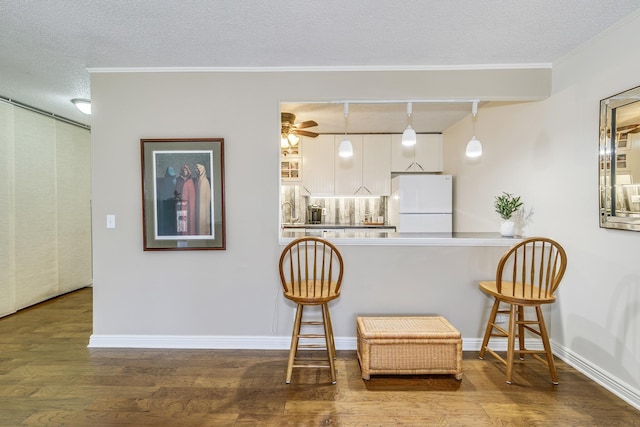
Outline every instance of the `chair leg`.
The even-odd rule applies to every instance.
[[[293,327],[292,337],[291,341],[286,378],[286,384],[289,384],[291,380],[293,368],[297,351],[300,333],[301,326],[301,322],[304,306],[301,304],[297,304],[296,315]]]
[[[333,332],[331,319],[328,304],[323,304],[323,308],[322,306],[323,311],[326,311],[326,317],[327,321],[326,323],[328,326],[329,331],[331,339],[332,358],[335,360],[337,357],[335,347],[335,341]]]
[[[336,353],[335,352],[334,340],[328,306],[327,304],[322,304],[323,325],[324,329],[327,352],[327,356],[329,364],[332,384],[336,384],[336,380],[335,363],[334,358]]]
[[[514,360],[515,342],[516,326],[517,306],[511,305],[510,311],[509,322],[508,334],[507,355],[506,380],[508,384],[512,383],[513,364]]]
[[[494,327],[495,321],[499,306],[499,301],[495,298],[489,317],[482,344],[479,356],[480,359],[483,359],[485,354],[486,348],[490,339]]]
[[[525,327],[524,323],[525,321],[524,310],[524,306],[518,306],[518,334],[519,350],[525,350]],[[524,353],[519,352],[519,356],[520,360],[524,360]]]
[[[548,335],[545,324],[543,315],[540,306],[535,307],[538,319],[541,337],[543,345],[545,350],[547,362],[552,379],[552,384],[557,385],[558,383],[558,378],[554,363],[553,356],[551,349]]]

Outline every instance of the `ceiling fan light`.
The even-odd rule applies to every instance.
[[[91,115],[91,103],[89,100],[85,99],[72,99],[71,102],[83,113],[87,115]]]
[[[468,143],[466,147],[466,156],[470,158],[474,158],[478,157],[482,155],[482,146],[480,141],[474,135]]]
[[[339,156],[344,158],[348,158],[353,156],[353,147],[351,142],[346,136],[341,142],[339,146],[338,151]]]
[[[296,135],[292,133],[290,133],[287,138],[293,147],[294,146],[298,144],[300,138]]]
[[[289,146],[289,141],[286,134],[282,134],[281,137],[281,148],[288,148]]]
[[[412,125],[408,125],[406,129],[404,131],[402,135],[402,145],[405,146],[412,146],[416,144],[417,137],[416,134],[415,130],[410,126]]]

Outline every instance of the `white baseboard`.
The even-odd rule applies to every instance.
[[[551,344],[553,354],[583,374],[637,409],[640,410],[640,390],[635,388],[623,381],[586,360],[569,349],[557,344],[552,341]]]
[[[149,348],[172,349],[243,349],[266,350],[289,350],[291,336],[191,336],[143,335],[97,335],[93,334],[90,338],[88,348]],[[335,337],[336,350],[356,350],[356,338],[340,337]]]
[[[270,350],[289,350],[291,336],[184,336],[148,335],[99,335],[93,334],[90,338],[88,348],[148,348],[171,349],[237,349]],[[568,349],[552,342],[553,354],[586,376],[640,411],[640,390],[633,387],[594,365]],[[356,350],[356,337],[335,337],[336,350]],[[482,342],[482,338],[463,338],[463,351],[479,351]],[[492,338],[491,347],[497,351],[506,351],[506,339],[500,339]],[[534,339],[526,342],[527,347],[533,349],[542,349],[540,342]]]
[[[291,336],[187,336],[181,335],[177,336],[159,335],[99,335],[93,334],[90,338],[88,348],[150,348],[173,349],[245,349],[268,350],[289,350]],[[336,350],[356,350],[356,337],[335,337]],[[463,339],[463,351],[479,351],[483,339]],[[491,346],[498,351],[506,351],[506,339],[499,339],[493,338]],[[527,346],[534,349],[541,347],[538,341],[531,342],[527,341]]]

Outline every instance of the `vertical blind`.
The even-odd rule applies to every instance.
[[[91,236],[90,207],[91,193],[90,170],[90,131],[8,104],[0,103],[0,317],[47,299],[91,284]]]

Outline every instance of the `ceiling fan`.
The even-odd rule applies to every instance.
[[[640,133],[640,124],[631,124],[633,125],[622,126],[617,128],[616,130],[618,133],[625,134],[631,133],[635,134],[636,133]]]
[[[300,135],[313,138],[318,137],[319,133],[303,130],[310,127],[318,126],[318,123],[312,120],[296,123],[295,124],[296,115],[292,113],[282,112],[281,115],[281,147],[285,148],[294,146],[298,144]]]

